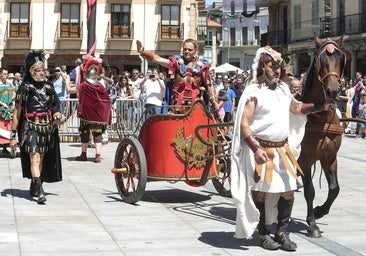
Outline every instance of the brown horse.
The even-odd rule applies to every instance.
[[[308,236],[313,237],[321,237],[320,230],[316,223],[316,219],[318,219],[329,213],[332,204],[338,195],[340,190],[337,177],[337,153],[340,147],[342,139],[343,129],[336,114],[335,109],[308,114],[304,137],[301,144],[301,152],[298,161],[304,173],[303,179],[304,189],[304,194],[307,204],[307,210]],[[335,102],[340,91],[340,81],[343,76],[346,63],[346,57],[345,52],[342,46],[343,42],[343,35],[336,42],[328,38],[323,42],[316,36],[315,38],[316,50],[312,64],[309,70],[302,94],[302,101],[305,103],[313,103],[320,106],[326,102]],[[323,205],[313,208],[313,202],[315,195],[315,191],[311,175],[311,167],[319,160],[328,183],[328,196]]]

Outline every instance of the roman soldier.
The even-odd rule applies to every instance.
[[[22,83],[17,91],[15,99],[15,108],[13,116],[12,130],[10,138],[10,146],[15,150],[17,146],[16,136],[18,132],[23,177],[31,179],[30,192],[31,196],[38,197],[37,204],[44,204],[46,199],[42,184],[44,182],[57,182],[62,180],[62,172],[58,131],[58,126],[64,122],[64,118],[60,112],[60,102],[54,89],[51,83],[47,82],[44,63],[45,59],[43,51],[32,51],[25,57],[25,66],[26,74]]]
[[[74,159],[77,161],[87,161],[87,149],[90,137],[90,133],[93,137],[96,151],[94,162],[99,164],[101,160],[102,134],[106,131],[107,127],[111,124],[111,101],[107,90],[100,81],[103,71],[101,59],[96,58],[89,53],[85,57],[84,62],[80,67],[82,82],[77,87],[69,88],[70,92],[78,93],[79,97],[78,116],[80,119],[80,125],[79,129],[82,145],[82,153]]]
[[[206,103],[208,104],[207,95],[209,100],[209,101],[214,108],[216,116],[218,110],[215,98],[215,90],[212,84],[208,65],[206,61],[198,59],[197,54],[197,44],[195,40],[191,39],[186,39],[183,43],[183,51],[182,55],[176,55],[167,59],[148,51],[145,51],[140,41],[137,41],[137,48],[141,56],[152,62],[160,65],[168,69],[168,78],[173,79],[173,93],[170,99],[170,105],[191,105],[197,98],[202,97],[204,98]],[[179,112],[178,110],[173,112]]]

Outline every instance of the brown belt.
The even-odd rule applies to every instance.
[[[265,180],[268,185],[271,184],[273,175],[273,168],[274,148],[277,151],[285,167],[296,180],[297,176],[295,172],[290,164],[290,162],[295,165],[299,172],[303,175],[302,169],[297,162],[295,157],[289,147],[287,143],[287,139],[283,141],[277,142],[268,141],[260,139],[261,138],[256,138],[261,148],[267,152],[268,160],[265,164],[266,166],[266,175]],[[262,174],[262,170],[263,164],[256,164],[255,168],[254,177],[255,182],[259,181]]]
[[[256,139],[261,147],[266,148],[282,147],[283,146],[287,143],[287,139],[279,142],[274,142],[261,139],[257,137],[254,139]]]

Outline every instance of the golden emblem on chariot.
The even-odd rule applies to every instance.
[[[181,161],[187,165],[188,169],[192,169],[193,167],[200,168],[204,166],[206,162],[206,158],[203,156],[207,156],[211,148],[203,143],[197,138],[193,135],[186,137],[184,135],[184,126],[182,125],[177,132],[175,138],[173,139],[175,151]]]

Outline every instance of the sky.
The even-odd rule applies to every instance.
[[[206,6],[210,6],[213,2],[222,2],[222,0],[206,0]]]

